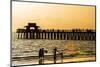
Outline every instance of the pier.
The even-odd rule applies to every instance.
[[[26,27],[23,29],[19,28],[19,30],[18,28],[16,32],[17,34],[17,38],[20,39],[49,39],[54,40],[52,39],[57,40],[96,40],[96,31],[92,30],[87,30],[89,29],[85,30],[76,29],[68,30],[63,29],[65,30],[61,30],[57,29],[59,30],[49,29],[44,29],[46,30],[40,29],[40,26],[37,26],[36,23],[28,23],[28,25],[23,27]]]

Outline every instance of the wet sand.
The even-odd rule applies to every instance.
[[[68,63],[79,62],[85,62],[83,61],[87,62],[94,61],[96,60],[95,55],[91,55],[89,56],[84,56],[70,57],[65,57],[63,60],[63,62],[61,62],[61,59],[59,57],[56,63]],[[36,59],[29,58],[31,59],[26,60],[28,59],[25,59],[21,60],[23,59],[15,61],[12,62],[12,66],[16,66],[19,65],[17,66],[22,65],[35,65],[39,64],[38,61],[38,57],[37,59],[35,58]],[[53,57],[48,59],[46,57],[44,60],[44,64],[54,64]]]

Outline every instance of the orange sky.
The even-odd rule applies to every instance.
[[[38,26],[39,25],[42,29],[68,29],[78,28],[83,29],[95,29],[95,6],[83,6],[69,5],[53,4],[36,3],[31,3],[21,2],[13,2],[12,5],[12,30],[13,32],[16,31],[17,28],[22,28],[26,25],[27,25],[28,22],[34,22],[32,23],[36,22]]]

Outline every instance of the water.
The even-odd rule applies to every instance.
[[[43,48],[49,52],[45,53],[45,55],[51,55],[54,53],[52,52],[55,47],[57,47],[59,51],[63,50],[65,51],[63,51],[65,55],[66,54],[73,54],[77,52],[79,53],[80,52],[81,53],[85,51],[91,51],[95,52],[95,41],[88,41],[74,40],[50,40],[36,39],[17,39],[17,35],[18,34],[14,33],[12,35],[12,58],[17,57],[25,57],[34,56],[38,56],[38,52],[40,48]]]

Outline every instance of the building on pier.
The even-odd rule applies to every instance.
[[[49,29],[44,30],[40,29],[40,27],[35,24],[37,23],[28,23],[28,25],[24,27],[26,28],[24,29],[17,29],[18,39],[50,39],[65,40],[96,40],[96,32],[93,30],[87,30],[89,29],[85,30],[78,29],[66,30],[61,30],[57,29],[59,30]]]

